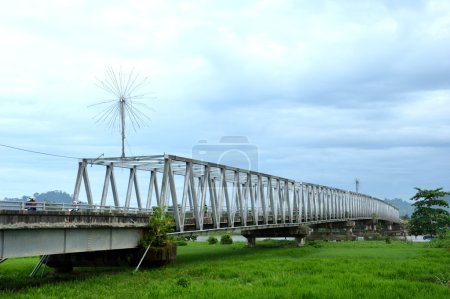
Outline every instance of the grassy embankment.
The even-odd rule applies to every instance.
[[[176,264],[160,269],[144,270],[134,274],[130,268],[114,269],[94,269],[78,268],[74,274],[60,277],[48,272],[43,277],[27,278],[38,258],[11,259],[0,265],[0,298],[177,298],[384,298],[450,298],[450,253],[448,249],[436,248],[427,248],[426,244],[395,242],[388,244],[381,242],[363,242],[320,243],[321,247],[308,246],[301,248],[290,247],[286,248],[246,248],[244,242],[227,245],[188,242],[189,246],[178,247],[178,258]]]

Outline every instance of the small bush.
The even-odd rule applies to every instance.
[[[163,247],[170,243],[172,239],[167,235],[174,230],[173,225],[173,218],[170,214],[159,207],[153,207],[151,216],[149,218],[148,226],[144,233],[143,238],[139,241],[139,245],[143,248],[147,248],[150,245],[154,247]]]
[[[309,241],[308,242],[307,240],[306,245],[309,246],[316,248],[320,248],[324,245],[322,244],[321,243],[321,242],[313,240]]]
[[[186,241],[195,241],[197,240],[197,236],[195,235],[190,235],[185,237]]]
[[[220,243],[223,244],[231,244],[233,243],[233,239],[232,238],[229,234],[224,234],[226,235],[222,235],[221,238]]]
[[[440,248],[446,248],[450,250],[450,230],[440,235],[436,238],[433,238],[428,244],[429,247]]]
[[[182,277],[178,279],[176,283],[179,286],[184,288],[188,288],[190,285],[190,280],[188,278]]]
[[[212,245],[218,243],[218,239],[212,236],[210,236],[207,240],[208,244]]]
[[[178,246],[185,246],[187,245],[186,238],[184,237],[178,237],[175,241],[175,242],[177,245]]]
[[[388,236],[386,236],[385,239],[386,244],[391,244],[391,238]]]

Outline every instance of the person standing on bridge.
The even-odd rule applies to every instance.
[[[30,211],[36,211],[36,201],[35,197],[31,196],[31,198],[30,196],[25,204],[25,210]]]

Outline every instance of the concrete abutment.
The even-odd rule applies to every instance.
[[[72,272],[74,267],[135,267],[137,266],[145,251],[141,248],[130,248],[132,249],[109,250],[104,251],[82,252],[74,253],[49,255],[47,260],[44,263],[48,266],[54,268],[57,272],[62,273]],[[176,245],[171,243],[163,247],[150,247],[140,267],[145,267],[150,268],[163,266],[175,262],[177,249]]]

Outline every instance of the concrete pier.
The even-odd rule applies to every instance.
[[[241,231],[241,235],[247,239],[248,247],[256,247],[256,238],[283,237],[294,237],[296,241],[297,246],[303,246],[305,242],[305,237],[309,235],[310,231],[309,227],[305,225],[299,225],[301,226],[278,228],[252,229],[246,229]]]

